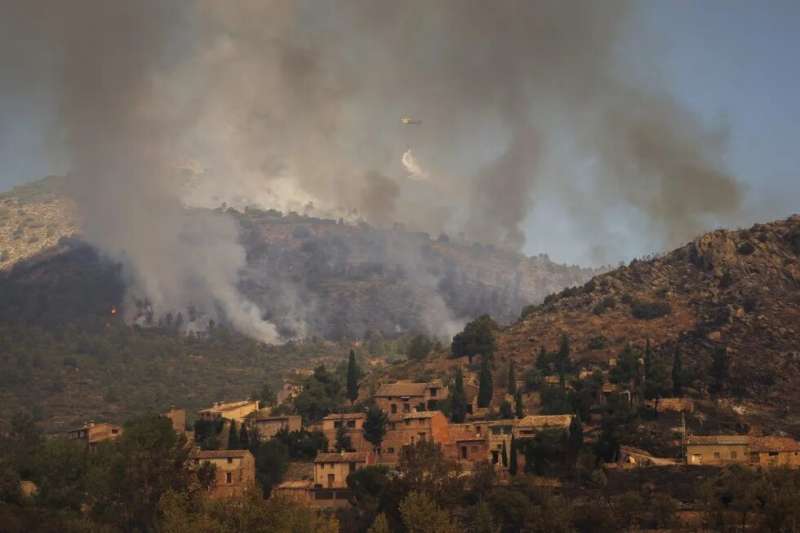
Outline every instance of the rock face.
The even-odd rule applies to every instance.
[[[596,277],[580,288],[566,290],[547,299],[504,333],[500,342],[504,355],[531,361],[541,345],[555,351],[561,334],[567,333],[572,340],[573,352],[579,359],[609,360],[628,343],[643,345],[649,338],[657,353],[669,358],[677,346],[698,376],[706,373],[713,350],[723,347],[731,354],[730,392],[777,405],[788,402],[800,408],[800,396],[795,392],[800,374],[800,216],[737,231],[718,230],[704,235],[670,253],[644,261],[635,260],[628,265]]]
[[[569,286],[584,283],[598,271],[553,263],[546,256],[528,257],[484,245],[452,241],[444,235],[434,239],[425,234],[379,229],[363,224],[355,224],[249,208],[243,212],[228,210],[240,223],[242,240],[247,252],[247,268],[242,274],[241,289],[289,334],[319,335],[334,339],[362,337],[369,331],[391,334],[407,331],[443,332],[441,328],[487,312],[505,324],[517,318],[523,306],[541,301],[546,295]],[[5,280],[24,280],[29,291],[33,271],[38,279],[46,279],[49,263],[71,271],[89,257],[73,239],[56,246],[60,239],[76,235],[77,230],[71,214],[70,203],[60,192],[64,178],[50,178],[0,195],[0,255],[0,272],[6,270]],[[52,261],[53,253],[67,254],[58,261]],[[47,257],[47,264],[36,264],[39,257]],[[116,302],[102,302],[98,307],[120,304]],[[14,265],[20,265],[16,273],[10,271]]]

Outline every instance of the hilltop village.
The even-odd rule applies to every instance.
[[[455,337],[446,358],[434,351],[438,348],[421,336],[409,343],[409,361],[386,368],[366,360],[370,372],[362,372],[354,350],[340,376],[324,367],[296,370],[275,394],[267,385],[260,398],[220,402],[192,414],[194,422],[188,425],[186,410],[173,409],[163,415],[189,451],[186,466],[212,500],[243,498],[257,488],[268,497],[327,512],[343,512],[363,504],[364,484],[373,474],[408,476],[409,465],[423,458],[444,468],[444,477],[476,478],[485,475],[489,487],[513,487],[522,482],[548,494],[568,494],[580,485],[608,490],[611,485],[629,485],[634,474],[658,491],[671,489],[655,485],[671,478],[680,486],[693,478],[710,478],[714,470],[738,465],[752,471],[800,468],[800,443],[785,434],[769,435],[755,426],[725,433],[698,427],[704,416],[697,408],[726,400],[693,398],[685,393],[681,356],[675,352],[670,369],[655,359],[648,342],[641,350],[632,345],[606,363],[577,360],[565,335],[554,352],[541,348],[532,367],[495,359],[494,323],[482,316]],[[647,518],[655,524],[694,527],[703,522],[698,492],[661,494],[668,518]],[[123,436],[125,427],[94,422],[67,434],[92,448]],[[422,370],[429,380],[397,379],[392,375]],[[632,514],[649,515],[643,506]],[[442,368],[436,377],[430,366]],[[641,447],[628,444],[642,438]]]

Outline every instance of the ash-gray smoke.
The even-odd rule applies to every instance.
[[[563,202],[563,219],[586,231],[583,245],[601,260],[618,258],[618,237],[608,222],[609,214],[632,213],[630,223],[661,246],[673,245],[736,212],[741,201],[737,185],[721,164],[725,133],[709,130],[669,96],[638,85],[618,53],[631,28],[632,4],[625,0],[592,1],[362,0],[266,0],[158,2],[48,1],[29,0],[6,12],[22,19],[35,48],[48,50],[59,66],[53,77],[61,79],[62,118],[72,159],[75,192],[90,240],[118,257],[124,255],[140,292],[162,307],[218,302],[239,328],[269,339],[275,330],[235,288],[244,259],[234,223],[224,215],[183,209],[182,200],[201,205],[256,203],[262,206],[360,216],[383,227],[399,221],[411,229],[448,234],[519,250],[527,239],[525,223],[547,194]],[[189,188],[173,172],[188,161],[193,170]],[[400,159],[409,151],[420,170],[411,177]],[[419,124],[401,124],[404,115],[423,121]]]
[[[116,259],[122,260],[133,283],[129,297],[147,300],[153,312],[160,314],[193,306],[212,316],[218,307],[238,330],[267,343],[279,339],[274,325],[263,320],[258,307],[240,294],[237,288],[239,272],[245,263],[245,252],[239,241],[237,223],[225,215],[206,210],[187,210],[182,203],[180,183],[175,171],[176,144],[192,125],[196,113],[169,84],[168,75],[190,44],[181,41],[188,14],[171,3],[154,0],[114,3],[97,0],[80,0],[72,2],[32,2],[13,4],[12,11],[26,33],[13,34],[11,39],[28,39],[31,47],[45,50],[47,58],[57,67],[50,80],[58,86],[61,123],[72,166],[68,187],[78,206],[85,238]]]

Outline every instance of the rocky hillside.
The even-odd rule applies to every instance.
[[[50,177],[34,183],[16,188],[6,193],[0,193],[0,271],[8,269],[18,262],[56,245],[60,238],[74,234],[77,230],[74,221],[71,204],[61,193],[64,178]]]
[[[605,362],[619,353],[628,342],[642,347],[649,338],[657,354],[671,358],[676,346],[680,349],[696,381],[694,391],[701,396],[706,394],[703,384],[714,350],[726,349],[730,356],[730,382],[726,392],[739,399],[777,408],[784,413],[800,413],[800,395],[796,392],[800,377],[800,215],[738,231],[719,230],[704,235],[670,253],[647,260],[635,260],[625,267],[597,276],[581,287],[567,289],[545,299],[543,304],[527,309],[522,319],[501,333],[499,341],[501,358],[510,357],[524,363],[531,363],[541,346],[556,351],[562,333],[570,337],[574,359]]]
[[[320,335],[335,339],[362,337],[371,331],[385,334],[428,329],[432,322],[456,322],[489,312],[501,322],[515,321],[524,305],[540,302],[546,295],[565,287],[583,283],[599,271],[555,264],[543,255],[531,258],[476,243],[456,242],[443,235],[436,238],[399,229],[385,230],[365,225],[248,208],[243,212],[228,210],[240,223],[249,265],[243,277],[242,290],[289,334]],[[0,278],[7,284],[24,284],[21,299],[40,282],[48,284],[48,264],[78,272],[87,256],[76,239],[59,242],[62,237],[78,236],[70,203],[61,193],[64,178],[50,178],[0,194]],[[296,323],[305,323],[305,331],[297,331]]]

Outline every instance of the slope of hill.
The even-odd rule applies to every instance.
[[[483,245],[453,242],[444,235],[435,240],[424,234],[378,229],[370,226],[255,209],[227,211],[239,221],[248,261],[241,285],[242,290],[290,335],[320,335],[331,339],[361,338],[371,331],[392,335],[399,332],[431,329],[431,322],[453,323],[488,311],[502,323],[514,320],[524,305],[541,301],[549,293],[587,280],[599,271],[559,265],[542,256],[529,258]],[[61,192],[65,178],[53,177],[0,194],[0,276],[9,287],[19,280],[30,291],[40,281],[47,285],[49,277],[61,275],[47,265],[78,272],[87,255],[73,251],[84,247],[77,240],[59,241],[63,238],[77,235],[71,205]],[[91,279],[82,279],[87,292],[91,292]],[[102,305],[120,305],[109,300]],[[37,281],[31,284],[33,271]]]
[[[506,329],[499,337],[499,354],[524,362],[532,362],[541,345],[556,351],[561,336],[566,333],[571,340],[574,359],[606,361],[620,352],[628,342],[641,346],[649,339],[656,353],[671,358],[676,347],[680,349],[697,382],[699,393],[704,394],[703,382],[715,349],[726,349],[731,358],[728,393],[766,405],[792,411],[800,411],[800,395],[797,390],[800,374],[800,215],[788,219],[754,226],[748,230],[710,232],[665,255],[648,260],[635,260],[627,266],[598,276],[580,287],[567,289],[546,299],[543,304],[526,310],[523,319]]]

